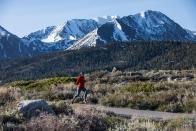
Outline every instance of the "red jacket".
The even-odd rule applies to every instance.
[[[76,84],[78,85],[78,88],[84,88],[85,79],[84,76],[79,75],[77,78]]]

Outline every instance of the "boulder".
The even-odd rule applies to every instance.
[[[19,112],[22,113],[23,117],[28,118],[35,117],[33,116],[38,116],[41,112],[45,112],[49,114],[55,114],[55,113],[52,109],[47,103],[45,100],[37,99],[39,100],[25,100],[20,102],[17,107],[18,107]]]

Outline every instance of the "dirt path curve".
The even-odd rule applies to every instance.
[[[73,109],[86,110],[95,109],[99,111],[105,111],[116,113],[114,114],[119,115],[129,117],[129,116],[133,118],[150,118],[163,119],[168,120],[166,119],[181,118],[179,117],[188,118],[196,118],[196,113],[192,114],[180,113],[174,113],[162,112],[156,111],[142,110],[138,110],[126,108],[122,108],[108,107],[103,106],[99,105],[82,104],[74,104],[71,106],[75,108]]]

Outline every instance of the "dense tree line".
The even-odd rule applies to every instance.
[[[13,60],[9,60],[1,61],[0,66],[0,80],[3,80],[3,82],[7,82],[12,81],[24,79],[36,79],[48,77],[61,76],[73,76],[81,71],[86,72],[90,72],[98,70],[103,70],[105,69],[110,70],[115,67],[121,70],[129,70],[152,69],[191,69],[196,67],[196,44],[187,42],[161,41],[155,41],[143,42],[140,41],[136,42],[117,42],[109,44],[104,46],[88,48],[84,48],[79,50],[75,50],[56,52],[41,55],[30,58],[21,58]]]

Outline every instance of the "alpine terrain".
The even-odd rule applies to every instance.
[[[57,26],[53,26],[47,27],[43,29],[32,33],[22,38],[20,38],[12,34],[7,31],[2,27],[0,27],[0,59],[14,58],[18,57],[31,56],[36,55],[42,53],[67,49],[68,50],[79,49],[83,47],[87,47],[98,46],[106,44],[111,42],[144,41],[179,41],[196,41],[196,37],[195,32],[185,29],[168,17],[161,12],[148,10],[134,15],[124,16],[125,17],[113,16],[100,17],[93,19],[73,19],[67,21],[61,25]]]

